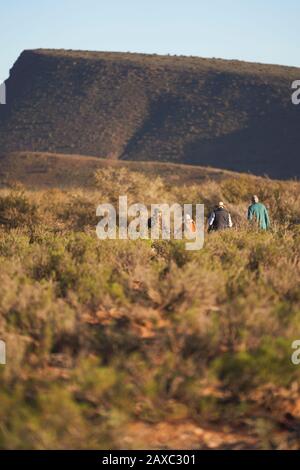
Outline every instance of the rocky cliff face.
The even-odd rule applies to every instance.
[[[91,155],[117,159],[169,161],[213,166],[238,171],[247,171],[279,178],[300,177],[300,107],[291,103],[291,82],[300,78],[300,69],[294,68],[209,59],[118,53],[53,50],[34,50],[23,52],[11,70],[10,77],[7,82],[7,105],[0,107],[0,152],[20,150],[41,151]]]

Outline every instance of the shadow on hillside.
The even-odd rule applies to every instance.
[[[274,178],[285,179],[300,177],[300,155],[297,149],[296,137],[300,130],[300,124],[299,117],[294,113],[290,113],[273,118],[269,116],[266,118],[254,121],[245,129],[222,136],[210,139],[198,139],[186,145],[185,150],[185,163],[192,164],[203,165],[241,172],[249,172],[258,175],[267,175]],[[289,138],[286,137],[289,132]]]
[[[183,111],[189,104],[177,96],[164,95],[157,98],[150,106],[148,115],[142,125],[128,142],[124,152],[120,158],[127,160],[156,160],[206,166],[240,172],[247,172],[257,175],[280,179],[300,178],[300,157],[298,149],[298,139],[300,128],[299,110],[295,107],[287,109],[273,107],[272,111],[265,115],[248,117],[248,127],[222,135],[209,138],[199,135],[189,135],[187,118]],[[197,127],[205,124],[195,119],[192,124]]]

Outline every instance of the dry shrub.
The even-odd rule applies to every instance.
[[[0,224],[4,226],[9,229],[26,226],[32,226],[38,223],[38,215],[37,206],[29,200],[25,192],[17,190],[13,190],[5,194],[0,197]]]
[[[162,179],[158,176],[154,178],[148,177],[142,173],[124,168],[119,168],[110,167],[100,169],[95,172],[95,183],[100,193],[101,201],[99,202],[106,202],[116,204],[118,201],[119,196],[127,195],[129,203],[145,203],[147,204],[159,202],[164,193],[164,184]]]
[[[0,215],[7,220],[0,228],[0,332],[10,352],[8,365],[1,369],[0,418],[0,448],[116,448],[127,431],[127,422],[134,421],[152,423],[168,419],[193,419],[204,425],[241,425],[249,435],[256,436],[255,419],[265,413],[275,422],[281,419],[280,413],[272,410],[272,399],[267,406],[261,390],[271,385],[279,396],[284,391],[288,396],[293,385],[299,378],[299,369],[291,364],[291,344],[297,337],[300,325],[299,190],[297,183],[282,183],[250,177],[225,178],[220,181],[204,180],[191,186],[165,186],[162,181],[138,172],[108,168],[96,173],[97,190],[0,191]],[[183,241],[119,240],[98,240],[95,232],[97,203],[116,201],[120,193],[128,193],[130,202],[205,202],[207,211],[221,198],[227,203],[235,222],[235,229],[206,235],[203,250],[186,252]],[[245,219],[250,196],[255,191],[271,210],[272,230],[264,233],[248,226]],[[258,431],[257,446],[263,446],[264,442]]]

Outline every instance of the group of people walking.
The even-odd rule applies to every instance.
[[[208,218],[208,231],[216,231],[225,229],[233,227],[231,216],[229,212],[225,207],[223,202],[221,200],[218,205],[213,209]],[[251,204],[248,209],[248,213],[247,217],[249,221],[255,222],[259,228],[263,230],[267,230],[270,226],[270,220],[269,215],[267,209],[263,203],[259,202],[259,199],[257,195],[253,195]]]
[[[208,232],[233,228],[233,224],[230,212],[228,210],[225,206],[224,202],[220,201],[209,214],[208,219]],[[251,204],[248,209],[248,213],[247,218],[258,226],[261,230],[267,230],[270,226],[270,220],[268,212],[264,204],[260,202],[257,195],[253,195]],[[161,228],[162,222],[162,215],[159,209],[156,209],[152,217],[148,218],[148,229],[151,229],[156,226]],[[196,223],[189,214],[186,214],[183,221],[183,228],[192,233],[196,233]]]

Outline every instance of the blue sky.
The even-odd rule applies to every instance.
[[[22,50],[41,47],[46,48],[123,51],[169,54],[178,54],[235,59],[300,66],[299,30],[300,26],[300,0],[294,0],[113,0],[11,0],[0,3],[1,22],[0,35],[1,50],[0,55],[0,79],[7,78],[9,70]]]

